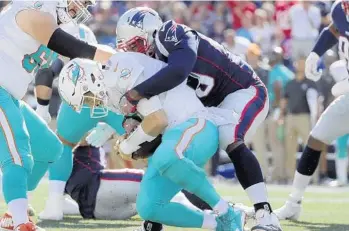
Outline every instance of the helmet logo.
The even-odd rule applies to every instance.
[[[168,42],[176,42],[174,43],[178,42],[176,30],[177,29],[177,25],[176,23],[172,23],[174,24],[168,29],[165,37],[165,41]]]
[[[131,76],[131,74],[132,70],[125,68],[123,69],[122,69],[120,73],[120,77],[121,79],[125,79]]]
[[[78,80],[79,80],[84,76],[84,72],[82,68],[76,63],[75,62],[70,66],[68,68],[68,76],[72,81],[74,84],[75,85],[76,85]]]
[[[149,11],[141,10],[139,11],[135,14],[134,14],[132,18],[127,21],[129,21],[129,25],[139,28],[143,30],[143,24],[144,18],[146,14]]]

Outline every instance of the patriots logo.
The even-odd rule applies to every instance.
[[[165,38],[165,41],[168,42],[173,42],[177,43],[178,41],[176,31],[177,33],[177,24],[174,23],[167,31]]]
[[[144,18],[147,12],[148,11],[143,10],[142,11],[138,11],[132,18],[127,21],[129,21],[129,25],[136,27],[137,27],[143,30],[143,24]]]

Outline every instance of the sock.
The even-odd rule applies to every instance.
[[[336,171],[337,179],[340,183],[347,184],[348,182],[348,174],[347,176],[348,168],[348,157],[344,158],[339,158],[337,157],[335,162],[336,166]]]
[[[62,181],[54,180],[50,180],[49,183],[49,196],[52,195],[54,195],[63,196],[64,194],[66,182]]]
[[[217,226],[217,224],[216,217],[212,214],[210,214],[204,213],[204,217],[202,227],[200,227],[204,229],[215,230]]]
[[[304,194],[306,188],[309,184],[311,179],[311,176],[303,175],[296,171],[294,178],[292,189],[292,191],[290,195],[291,199],[295,202],[301,201]]]
[[[162,224],[150,221],[144,221],[143,226],[144,230],[147,231],[161,231],[163,227],[163,225]]]
[[[28,205],[28,200],[24,198],[19,198],[21,199],[16,199],[9,202],[8,205],[8,209],[10,213],[12,216],[14,227],[17,227],[18,225],[23,224],[29,222],[28,217],[27,211]]]
[[[201,199],[195,195],[185,190],[182,190],[182,192],[189,201],[198,208],[202,210],[212,210],[212,207],[210,206],[205,202]]]
[[[312,176],[314,173],[318,165],[320,159],[321,153],[321,151],[318,151],[313,149],[308,146],[305,147],[307,148],[305,148],[298,164],[297,171],[298,172],[303,175],[310,176]]]
[[[250,200],[254,205],[256,211],[262,208],[268,207],[270,211],[272,211],[269,202],[268,204],[268,199],[267,192],[263,177],[262,171],[258,161],[254,154],[248,149],[243,142],[241,145],[229,152],[228,156],[229,156],[231,160],[234,165],[237,177],[240,183],[245,190]]]
[[[253,185],[245,189],[245,191],[247,194],[250,200],[254,205],[255,211],[257,211],[260,209],[264,209],[268,211],[272,212],[272,210],[270,204],[268,203],[268,199],[266,186],[264,182],[262,182]]]
[[[261,168],[257,159],[253,153],[248,149],[244,143],[243,143],[236,148],[228,153],[228,155],[234,165],[236,173],[236,175],[240,183],[244,189],[245,189],[255,184],[263,182],[263,177]]]
[[[213,208],[214,211],[217,211],[219,215],[223,215],[224,214],[228,211],[229,207],[229,204],[225,201],[222,199],[220,199],[220,200]]]

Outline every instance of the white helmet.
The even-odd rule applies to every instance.
[[[144,53],[148,55],[152,55],[154,51],[154,39],[155,33],[159,30],[163,23],[158,13],[154,10],[150,8],[146,7],[137,7],[131,9],[126,12],[119,18],[116,30],[118,43],[117,41],[118,50],[119,49],[126,51],[132,51],[137,52]]]
[[[75,111],[79,112],[85,107],[91,108],[91,118],[98,118],[106,116],[108,113],[108,98],[107,89],[103,81],[104,77],[100,67],[96,62],[90,60],[77,58],[68,62],[63,68],[59,76],[59,81],[58,85],[59,93],[63,101],[72,106]]]
[[[91,14],[88,10],[88,7],[96,4],[96,0],[59,0],[57,6],[57,16],[59,21],[63,24],[68,23],[72,21],[77,24],[85,23],[87,21],[91,18]]]

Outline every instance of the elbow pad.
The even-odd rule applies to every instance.
[[[97,47],[90,45],[87,43],[82,41],[67,33],[60,28],[59,28],[54,31],[48,43],[47,47],[52,50],[63,56],[73,59],[76,58],[85,58],[93,60],[97,49]]]

